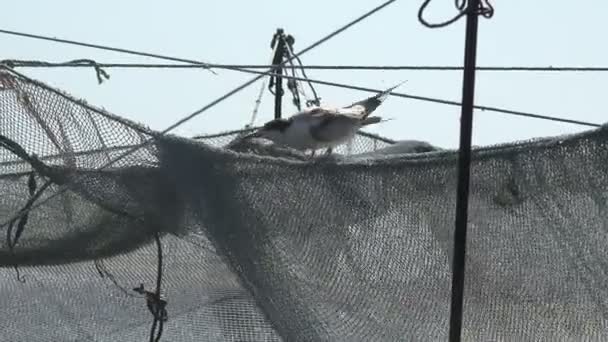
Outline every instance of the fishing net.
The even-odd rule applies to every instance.
[[[6,238],[0,238],[0,341],[147,341],[152,333],[165,341],[424,341],[447,340],[448,329],[457,154],[420,144],[400,146],[380,137],[362,135],[333,158],[308,159],[273,147],[231,148],[239,132],[192,139],[158,133],[78,101],[61,92],[6,69],[0,76],[0,132],[4,148],[0,149],[0,225]],[[464,309],[463,340],[471,341],[607,340],[607,205],[608,133],[604,127],[580,135],[476,149],[473,156]]]

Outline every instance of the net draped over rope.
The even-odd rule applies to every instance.
[[[101,261],[116,283],[127,289],[154,289],[157,263],[155,235],[163,241],[163,298],[167,298],[162,341],[431,341],[447,339],[450,294],[451,254],[456,178],[456,152],[443,150],[426,153],[386,153],[394,145],[373,136],[359,136],[348,154],[312,162],[276,152],[261,155],[226,149],[232,136],[189,139],[171,135],[161,135],[138,124],[97,109],[38,82],[7,71],[0,74],[0,134],[21,147],[31,161],[25,161],[8,149],[0,149],[0,227],[6,234],[8,223],[30,199],[29,180],[33,173],[39,188],[49,180],[49,186],[37,199],[17,242],[11,247],[0,237],[0,341],[145,341],[149,333],[151,305],[134,292],[127,296],[110,279],[100,277],[94,262]],[[603,127],[577,135],[475,149],[473,156],[463,334],[464,340],[607,340],[607,241],[608,131]],[[100,167],[130,148],[154,137],[154,141],[107,168]],[[26,282],[17,281],[13,268],[17,267]]]

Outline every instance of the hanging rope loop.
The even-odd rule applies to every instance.
[[[468,14],[468,0],[454,0],[454,5],[459,13],[452,18],[446,21],[437,23],[431,23],[426,20],[423,16],[424,12],[429,4],[430,4],[431,0],[424,0],[418,12],[418,19],[420,23],[429,28],[440,28],[448,26],[457,21]],[[475,13],[482,16],[487,19],[493,17],[494,13],[494,9],[489,0],[481,0],[478,7],[475,11]]]

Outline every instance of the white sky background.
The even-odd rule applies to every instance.
[[[352,0],[263,1],[239,0],[211,1],[102,1],[45,1],[22,0],[3,3],[0,28],[199,60],[213,63],[266,64],[271,58],[270,39],[278,26],[296,37],[296,52],[379,4],[381,0],[356,1]],[[608,46],[606,42],[608,1],[590,0],[581,3],[563,0],[494,0],[495,16],[489,20],[480,18],[478,53],[478,66],[608,66]],[[226,70],[217,70],[218,76],[204,70],[107,69],[112,79],[98,86],[93,69],[18,69],[23,73],[48,83],[109,111],[160,130],[214,100],[253,76]],[[417,21],[417,12],[422,0],[400,0],[303,56],[304,64],[375,65],[462,65],[465,19],[443,29],[427,29]],[[479,72],[477,77],[476,104],[600,123],[605,122],[608,73],[565,73]],[[460,109],[456,107],[391,97],[376,113],[395,120],[377,126],[372,131],[391,138],[425,140],[442,147],[457,147]],[[408,81],[398,91],[416,95],[461,101],[461,72],[401,71],[342,71],[308,70],[308,77],[375,88],[386,88],[404,80]],[[488,112],[475,111],[474,145],[485,145],[583,131],[588,127]],[[21,59],[57,62],[86,57],[101,62],[124,62],[169,63],[165,61],[0,34],[1,59]],[[187,136],[241,128],[248,122],[261,82],[256,83],[173,132]],[[317,89],[325,104],[342,105],[367,97],[369,93],[318,85]],[[425,16],[430,20],[444,20],[455,14],[452,0],[433,0]],[[273,117],[273,96],[266,91],[257,124]],[[284,98],[284,116],[294,112],[289,91]]]

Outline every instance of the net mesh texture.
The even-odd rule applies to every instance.
[[[160,233],[163,250],[162,296],[167,300],[168,319],[162,331],[162,341],[444,341],[448,338],[452,249],[454,224],[457,152],[449,150],[373,152],[393,146],[389,140],[362,134],[333,158],[297,158],[271,146],[262,154],[227,148],[239,133],[192,138],[164,135],[91,106],[53,88],[7,69],[0,74],[0,134],[15,142],[48,167],[41,171],[6,149],[0,149],[0,231],[10,235],[9,222],[29,200],[28,181],[34,173],[38,190],[47,179],[52,181],[34,205],[14,249],[9,247],[10,238],[0,238],[0,341],[148,341],[152,317],[142,296],[131,290],[141,284],[151,290],[156,282],[157,253],[154,236]],[[473,153],[464,302],[463,341],[607,341],[608,220],[606,184],[608,131],[604,127],[579,134],[475,149]],[[150,142],[111,165],[106,165],[129,149],[146,141]]]

